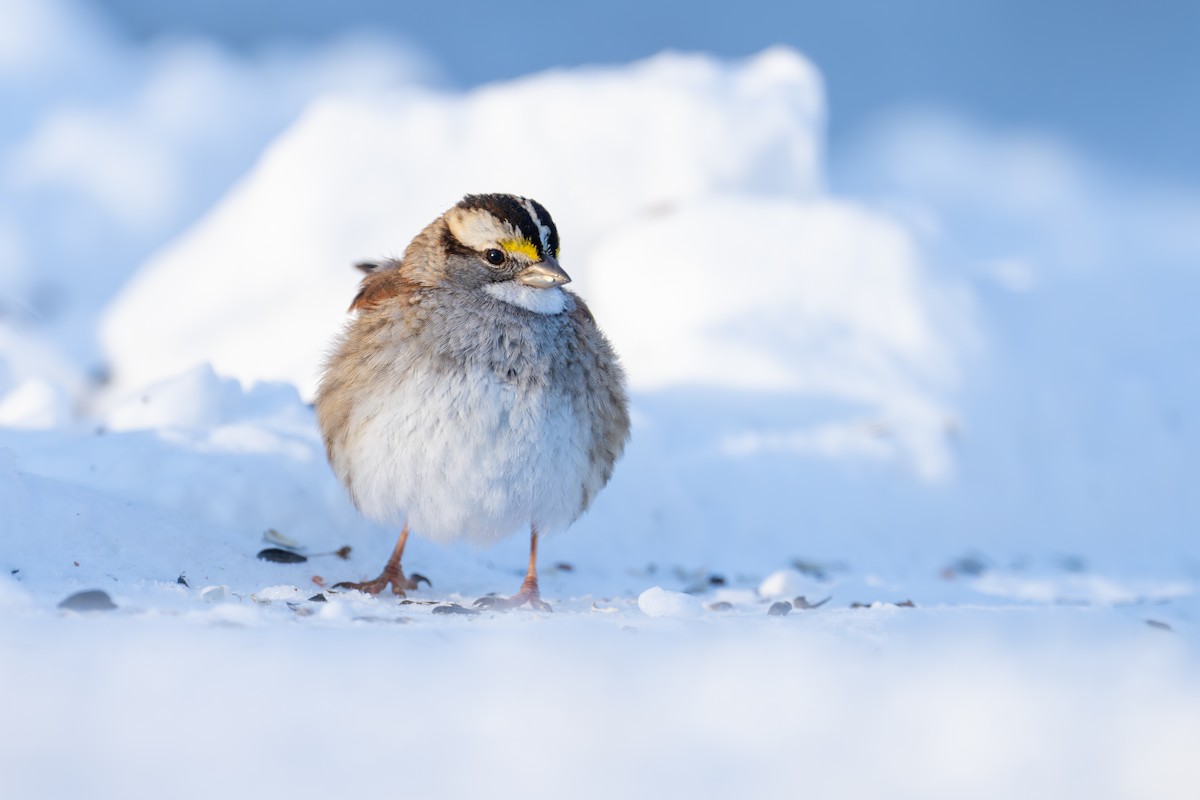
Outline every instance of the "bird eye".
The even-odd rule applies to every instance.
[[[488,249],[484,254],[487,261],[491,264],[497,266],[502,265],[506,259],[505,254],[500,249]]]

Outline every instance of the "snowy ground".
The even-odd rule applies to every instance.
[[[10,1],[0,80],[16,111],[0,128],[0,694],[9,722],[0,735],[0,774],[7,796],[303,796],[386,791],[441,796],[582,796],[1193,797],[1200,782],[1200,548],[1195,535],[1197,328],[1193,321],[1200,195],[1109,174],[1056,141],[991,133],[946,116],[898,116],[831,168],[823,151],[825,100],[816,66],[783,49],[736,64],[673,54],[622,67],[552,72],[459,94],[427,86],[421,60],[380,42],[239,60],[197,41],[125,49],[70,4]],[[571,532],[543,543],[542,588],[555,613],[445,613],[519,584],[527,543],[519,536],[487,551],[411,541],[405,563],[434,582],[405,602],[327,588],[378,571],[396,534],[360,519],[327,467],[310,407],[318,364],[354,290],[356,260],[398,253],[418,229],[467,191],[529,193],[550,207],[564,239],[563,261],[625,359],[633,387],[634,437],[609,487]],[[269,530],[298,543],[308,562],[261,561]],[[95,589],[108,610],[64,610],[62,600]],[[555,125],[518,110],[556,109]]]

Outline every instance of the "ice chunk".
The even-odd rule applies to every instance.
[[[799,571],[792,569],[782,569],[771,574],[761,582],[758,588],[758,593],[761,597],[769,599],[782,598],[790,598],[804,593],[810,589],[811,585],[806,577]]]
[[[638,599],[638,605],[642,612],[651,617],[693,618],[703,614],[703,607],[699,600],[688,594],[666,590],[659,586],[655,586],[642,592]]]
[[[292,585],[277,585],[263,588],[252,595],[252,599],[258,604],[267,604],[274,601],[289,602],[298,602],[306,600],[311,595],[311,591],[306,591]]]

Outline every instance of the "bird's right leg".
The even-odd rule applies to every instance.
[[[507,610],[527,604],[536,610],[549,612],[553,610],[549,604],[541,600],[537,575],[538,539],[539,533],[535,523],[531,528],[531,537],[530,554],[526,576],[518,593],[508,598],[504,598],[491,595],[482,597],[475,601],[475,606],[499,610]]]
[[[414,572],[411,578],[405,576],[401,567],[401,560],[409,533],[407,522],[403,528],[395,547],[381,574],[373,580],[361,582],[342,582],[335,584],[333,588],[345,588],[354,589],[371,594],[380,594],[389,583],[395,595],[404,597],[407,590],[416,590],[422,580],[431,587],[431,582],[424,576]]]

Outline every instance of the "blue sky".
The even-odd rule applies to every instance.
[[[649,3],[639,0],[568,4],[523,0],[496,3],[467,0],[452,4],[397,2],[393,0],[342,0],[338,3],[285,0],[211,0],[205,3],[159,2],[155,0],[93,0],[127,36],[138,38],[201,33],[243,49],[281,40],[317,41],[350,29],[367,29],[402,38],[424,50],[452,85],[469,86],[562,65],[621,62],[671,48],[739,57],[779,42],[794,46],[813,58],[829,85],[833,153],[896,107],[930,106],[958,111],[986,125],[1013,130],[1034,129],[1064,137],[1090,156],[1119,170],[1146,173],[1164,182],[1200,183],[1200,104],[1195,97],[1200,78],[1200,4],[1171,0],[1149,4],[1027,0],[855,0],[785,3],[760,0]]]

